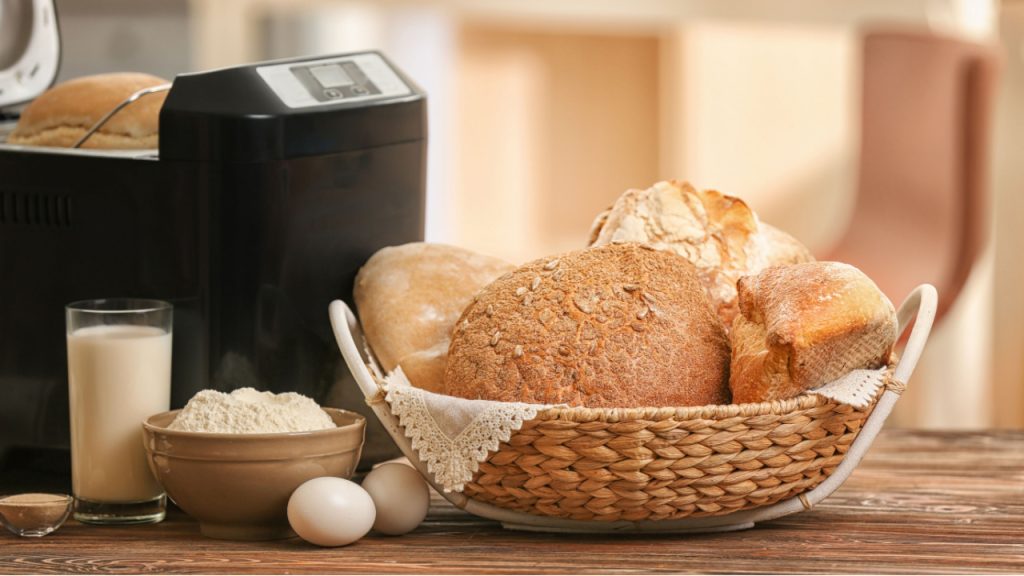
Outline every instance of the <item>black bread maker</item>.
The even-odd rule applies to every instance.
[[[425,94],[380,53],[369,52],[276,61],[177,76],[171,84],[159,117],[159,148],[125,151],[19,146],[5,142],[17,119],[16,110],[51,85],[57,73],[61,43],[52,0],[5,1],[0,22],[0,108],[8,113],[0,122],[0,461],[35,449],[61,454],[69,444],[68,405],[64,305],[76,300],[120,296],[165,299],[174,305],[172,408],[181,407],[197,390],[212,388],[225,391],[244,386],[277,392],[297,391],[325,404],[366,412],[345,368],[334,342],[327,315],[328,302],[339,297],[350,303],[354,275],[367,258],[381,247],[421,240],[424,233],[426,117]],[[398,454],[385,433],[370,427],[363,462],[367,464]]]

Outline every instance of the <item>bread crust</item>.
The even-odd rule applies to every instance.
[[[685,406],[726,403],[729,350],[724,331],[708,302],[691,263],[672,253],[634,244],[616,244],[582,250],[531,262],[487,285],[463,314],[453,334],[445,375],[445,393],[466,398],[595,407]]]
[[[152,75],[137,73],[114,73],[80,77],[61,83],[46,91],[26,107],[8,141],[12,144],[41,146],[70,147],[86,133],[88,129],[119,104],[138,90],[166,83],[164,79]],[[101,149],[122,149],[155,148],[158,144],[159,113],[167,93],[156,93],[142,98],[122,109],[84,143],[82,148]]]
[[[695,265],[702,284],[724,325],[730,327],[738,311],[736,303],[736,282],[742,276],[756,273],[771,265],[812,261],[813,257],[805,247],[789,235],[759,221],[755,213],[741,199],[712,190],[699,191],[687,182],[672,180],[658,183],[645,190],[632,189],[625,192],[611,207],[596,218],[590,232],[590,246],[629,242],[644,243],[660,249],[670,250],[684,257]]]
[[[897,324],[893,305],[869,278],[853,266],[835,262],[814,262],[769,268],[756,275],[742,278],[738,285],[739,316],[735,319],[731,334],[732,348],[730,383],[733,399],[737,403],[780,400],[792,397],[836,379],[854,369],[879,367],[889,360],[896,337]]]
[[[496,278],[512,270],[514,266],[504,261],[454,246],[417,242],[382,249],[369,258],[357,274],[354,286],[354,298],[364,333],[383,369],[390,372],[400,365],[412,384],[418,387],[435,392],[441,391],[445,364],[451,332],[458,318],[478,290]]]

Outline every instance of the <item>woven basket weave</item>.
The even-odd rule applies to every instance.
[[[503,508],[534,514],[579,520],[616,521],[664,520],[724,514],[770,504],[798,495],[817,486],[838,466],[875,404],[861,411],[814,394],[780,402],[676,409],[614,409],[554,408],[538,413],[485,461],[463,491],[470,497]]]

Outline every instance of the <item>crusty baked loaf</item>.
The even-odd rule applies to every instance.
[[[741,278],[738,287],[739,315],[735,320],[731,334],[732,352],[730,383],[733,401],[737,403],[770,401],[789,398],[836,379],[853,369],[878,367],[888,362],[897,334],[897,326],[894,306],[869,278],[854,266],[833,262],[814,262],[768,268],[757,275]]]
[[[742,276],[756,273],[771,265],[812,261],[813,257],[804,246],[787,234],[775,228],[759,222],[755,213],[740,199],[711,190],[698,191],[687,182],[664,181],[644,190],[627,190],[609,210],[597,216],[591,230],[590,245],[636,242],[674,251],[693,263],[712,303],[727,329],[736,315],[736,281]]]
[[[119,104],[138,90],[167,83],[163,78],[141,73],[113,73],[81,77],[60,83],[42,94],[25,108],[16,127],[7,140],[12,144],[63,147],[70,147],[85,134],[88,129]],[[159,113],[167,93],[155,93],[141,98],[121,110],[83,144],[81,148],[118,149],[156,148],[158,144]]]
[[[421,388],[436,392],[441,390],[445,363],[451,332],[459,316],[478,290],[499,276],[515,268],[509,263],[453,246],[425,243],[412,243],[380,250],[371,257],[357,274],[354,287],[354,297],[364,333],[383,368],[389,372],[400,365],[412,384]]]
[[[532,262],[486,286],[458,320],[452,339],[444,380],[446,394],[468,398],[595,407],[681,406],[727,403],[728,342],[723,328],[708,303],[692,264],[673,253],[635,244],[623,244],[590,248]]]

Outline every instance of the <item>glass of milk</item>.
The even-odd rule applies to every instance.
[[[161,521],[165,516],[166,496],[148,468],[143,442],[142,422],[151,415],[169,410],[171,386],[172,305],[164,301],[135,299],[104,299],[74,302],[66,307],[66,328],[68,359],[73,494],[75,498],[74,517],[81,522],[104,524],[149,523]]]

